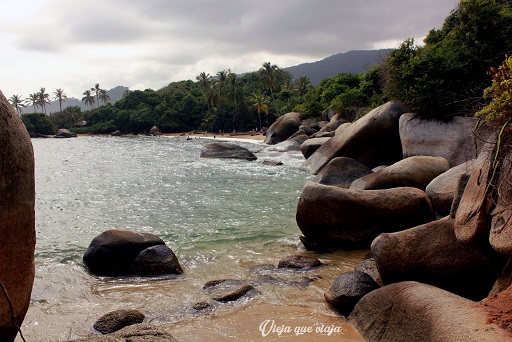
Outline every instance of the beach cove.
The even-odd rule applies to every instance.
[[[284,166],[272,167],[256,162],[225,160],[199,159],[200,147],[213,140],[181,137],[140,137],[87,137],[75,139],[33,139],[36,159],[37,221],[36,276],[31,304],[22,328],[25,336],[31,340],[52,341],[84,338],[93,333],[92,324],[105,313],[122,308],[138,309],[146,315],[146,321],[163,326],[179,341],[297,339],[325,341],[343,337],[346,341],[363,339],[323,300],[323,294],[337,275],[352,269],[365,256],[366,251],[315,254],[325,266],[306,272],[280,272],[272,269],[284,256],[298,253],[300,231],[295,224],[295,211],[300,191],[309,176],[297,167],[303,162],[303,155],[295,153],[260,152],[266,146],[257,142],[238,142],[258,154],[259,159],[280,160]],[[126,229],[158,235],[175,251],[185,271],[177,279],[113,278],[95,276],[88,273],[82,263],[82,255],[93,237],[108,229]],[[207,281],[230,278],[252,281],[259,293],[232,303],[214,305],[206,312],[196,312],[191,308],[196,302],[212,300],[202,288]],[[292,285],[304,277],[313,279],[307,286]],[[265,321],[273,322],[275,328],[270,330],[271,324],[259,329]]]

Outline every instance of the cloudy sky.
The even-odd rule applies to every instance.
[[[237,73],[257,70],[267,60],[282,67],[319,60],[336,53],[358,50],[395,47],[406,38],[414,37],[419,43],[430,29],[441,26],[444,19],[457,4],[458,0],[252,0],[113,0],[93,1],[47,0],[0,0],[0,88],[7,98],[14,94],[25,97],[45,86],[50,95],[58,88],[63,88],[69,97],[81,98],[83,91],[99,83],[101,88],[109,89],[121,84],[132,89],[158,89],[173,81],[195,78],[202,71],[212,74],[228,68]]]

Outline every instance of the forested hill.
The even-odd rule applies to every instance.
[[[284,68],[284,70],[290,72],[296,80],[301,76],[308,76],[311,81],[312,85],[317,86],[323,79],[332,77],[341,73],[362,73],[366,72],[372,67],[382,62],[385,58],[393,49],[381,49],[379,50],[354,50],[344,53],[339,53],[331,56],[319,61],[310,63],[306,63],[295,66]]]

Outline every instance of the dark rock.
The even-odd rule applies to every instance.
[[[199,302],[195,304],[194,303],[193,308],[198,311],[204,310],[210,307],[210,304],[206,302]]]
[[[311,136],[314,132],[314,130],[310,127],[305,125],[301,125],[300,127],[299,125],[299,131],[302,131],[309,136]]]
[[[235,301],[239,299],[251,291],[254,290],[254,287],[248,284],[245,284],[240,287],[234,291],[223,295],[221,295],[214,297],[215,300],[220,302],[224,302]]]
[[[488,294],[497,276],[493,271],[491,261],[481,252],[464,245],[456,240],[453,228],[454,221],[450,216],[442,219],[399,232],[387,234],[382,234],[373,241],[371,249],[384,285],[409,280],[430,284],[473,300],[480,300]]]
[[[321,265],[321,262],[316,258],[311,256],[303,255],[291,255],[293,256],[288,256],[279,261],[278,268],[282,268],[305,269],[309,269],[317,267]]]
[[[103,334],[109,334],[119,330],[127,326],[139,323],[142,323],[145,317],[142,313],[136,310],[131,310],[121,309],[106,314],[100,318],[94,323],[93,327],[98,331]]]
[[[134,260],[132,268],[135,274],[145,276],[151,276],[169,274],[180,274],[184,272],[176,256],[168,246],[164,245],[157,245],[146,248],[139,253]]]
[[[335,136],[330,140],[321,146],[312,156],[305,161],[302,167],[312,174],[316,174],[332,159],[336,157],[348,157],[356,160],[370,168],[385,164],[390,165],[402,159],[402,151],[398,127],[398,122],[400,115],[408,110],[405,105],[395,102],[390,102],[373,110],[349,126],[340,134]]]
[[[12,313],[2,291],[0,291],[0,341],[13,341],[19,331],[13,324],[13,320],[18,326],[21,326],[29,306],[35,273],[34,260],[34,253],[36,240],[35,223],[35,196],[34,157],[32,143],[29,135],[20,117],[0,90],[0,237],[0,279],[10,298],[13,308]]]
[[[449,169],[448,161],[441,157],[419,156],[414,156],[399,161],[389,166],[367,175],[353,182],[350,188],[353,189],[368,190],[387,189],[397,187],[413,187],[424,190],[429,183],[435,178]]]
[[[358,264],[356,266],[353,270],[361,272],[368,274],[379,286],[383,285],[381,276],[380,276],[375,259],[370,252],[370,254]]]
[[[60,138],[68,138],[77,137],[77,135],[76,134],[72,132],[67,129],[59,129],[56,134],[55,137]]]
[[[309,139],[309,137],[303,130],[299,130],[298,132],[285,141],[279,143],[269,147],[265,148],[264,151],[290,152],[297,152],[301,150],[301,146],[305,141]]]
[[[149,133],[150,133],[150,135],[158,136],[163,134],[161,132],[160,129],[156,126],[152,126]]]
[[[435,215],[428,198],[424,192],[418,189],[405,187],[382,190],[351,190],[308,182],[303,189],[298,203],[296,217],[298,225],[307,241],[334,248],[343,249],[350,249],[367,248],[373,239],[383,232],[390,232],[402,230],[434,220]]]
[[[368,274],[357,271],[352,271],[343,274],[337,277],[329,289],[324,295],[326,301],[335,306],[345,317],[351,312],[353,308],[362,297],[368,293],[380,287]]]
[[[283,163],[279,161],[269,160],[263,160],[262,163],[263,165],[272,166],[279,166],[283,165]]]
[[[314,137],[317,138],[326,138],[326,137],[330,138],[334,136],[335,134],[335,132],[333,131],[323,131],[321,132],[317,132]]]
[[[324,137],[320,138],[316,137],[317,138],[312,138],[304,141],[300,147],[300,149],[302,153],[306,159],[310,157],[321,145],[330,139],[330,137]]]
[[[355,180],[371,173],[371,170],[364,165],[350,158],[342,157],[338,157],[332,159],[318,174],[314,180],[316,182],[326,185],[330,185],[345,188],[349,188]]]
[[[472,301],[430,285],[413,282],[402,282],[386,286],[371,292],[359,300],[349,316],[349,321],[367,341],[392,341],[396,342],[429,341],[457,342],[462,341],[509,341],[512,336],[498,325],[489,322],[488,315],[482,306]]]
[[[406,113],[400,119],[400,139],[402,144],[403,154],[404,158],[420,155],[442,157],[448,160],[450,167],[454,167],[476,157],[475,144],[477,143],[477,151],[482,147],[478,140],[474,140],[473,130],[478,119],[473,117],[469,117],[455,116],[450,122],[444,122],[436,120],[426,120],[413,113]]]
[[[113,132],[112,131],[111,136],[121,136],[122,134],[120,130],[117,130]]]
[[[237,279],[220,279],[216,280],[213,280],[209,281],[203,286],[203,290],[209,291],[211,290],[226,289],[224,288],[238,287],[242,286],[245,282],[242,281]]]
[[[449,215],[455,194],[457,190],[459,180],[462,174],[467,174],[469,176],[472,170],[475,160],[471,160],[467,162],[454,167],[443,173],[431,181],[427,186],[425,190],[431,201],[436,212],[440,215],[444,216]]]
[[[102,336],[94,336],[83,339],[77,340],[74,342],[177,342],[168,331],[165,325],[157,325],[138,323],[140,324],[135,324],[122,328],[122,329],[110,334]]]
[[[200,157],[205,158],[220,158],[239,159],[243,159],[251,161],[258,159],[252,152],[245,148],[232,143],[226,142],[216,142],[204,146],[201,150]]]
[[[302,114],[294,112],[290,112],[280,117],[268,128],[264,142],[271,145],[276,144],[282,142],[286,140],[291,136],[298,131],[300,126],[302,122]]]
[[[450,209],[450,215],[451,219],[456,217],[456,213],[462,197],[466,186],[469,180],[470,174],[462,174],[459,178],[453,200],[452,205]]]
[[[335,114],[326,125],[323,126],[319,131],[319,133],[324,132],[334,132],[341,125],[347,122],[347,120],[343,118],[340,114]]]
[[[92,273],[99,275],[111,276],[126,275],[132,274],[132,265],[134,260],[140,252],[149,247],[160,245],[165,245],[164,241],[155,235],[147,233],[137,233],[132,231],[122,230],[108,230],[93,239],[83,257],[84,263]]]
[[[308,126],[309,127],[313,130],[319,130],[320,128],[319,124],[316,120],[312,119],[304,119],[301,124],[304,126]]]

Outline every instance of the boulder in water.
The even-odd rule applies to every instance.
[[[228,142],[216,142],[203,146],[199,157],[206,158],[216,158],[239,159],[243,159],[251,161],[258,159],[252,152],[245,148],[236,144]]]

